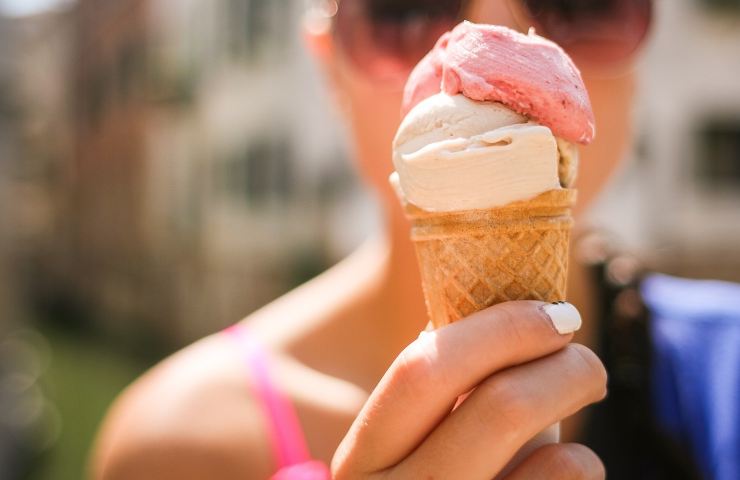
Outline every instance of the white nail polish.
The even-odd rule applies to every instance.
[[[582,322],[580,314],[576,308],[571,304],[567,302],[553,302],[542,307],[544,312],[549,316],[556,330],[561,334],[566,334],[574,332],[580,329]]]

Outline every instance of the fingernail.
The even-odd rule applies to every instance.
[[[582,322],[580,314],[576,308],[568,302],[560,301],[543,305],[542,309],[548,316],[551,320],[556,330],[561,334],[568,334],[576,331],[580,329]]]

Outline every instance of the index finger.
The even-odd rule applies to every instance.
[[[435,331],[424,333],[397,357],[367,401],[335,455],[339,465],[351,465],[359,470],[353,473],[370,473],[396,464],[408,455],[449,412],[456,398],[474,387],[484,379],[497,371],[551,354],[563,348],[572,338],[572,332],[580,327],[580,316],[573,305],[563,302],[549,304],[537,301],[516,301],[499,304],[471,315],[465,319]]]

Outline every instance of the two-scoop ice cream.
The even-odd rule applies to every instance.
[[[393,160],[396,170],[390,180],[407,201],[427,211],[447,211],[491,208],[530,198],[549,190],[571,186],[575,176],[578,149],[573,143],[589,143],[594,136],[594,121],[589,99],[577,68],[559,46],[531,32],[526,35],[501,27],[464,22],[441,37],[434,48],[411,73],[405,92],[403,109],[406,114],[394,140]]]
[[[527,36],[503,27],[462,23],[441,37],[434,48],[412,72],[405,91],[404,118],[393,142],[393,159],[396,171],[390,179],[404,202],[404,210],[411,224],[411,238],[417,253],[427,309],[433,326],[438,328],[464,318],[477,311],[505,301],[528,299],[550,302],[565,299],[570,231],[573,222],[570,211],[576,196],[572,188],[577,160],[577,143],[589,143],[594,135],[594,120],[586,90],[576,67],[559,46],[530,32]],[[511,463],[509,469],[537,446],[557,441],[557,425],[530,440]]]

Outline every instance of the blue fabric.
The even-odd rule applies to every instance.
[[[652,314],[651,333],[654,353],[653,388],[653,409],[660,426],[690,449],[698,466],[707,479],[740,480],[740,285],[726,282],[682,279],[663,275],[652,275],[642,283],[642,295]]]

